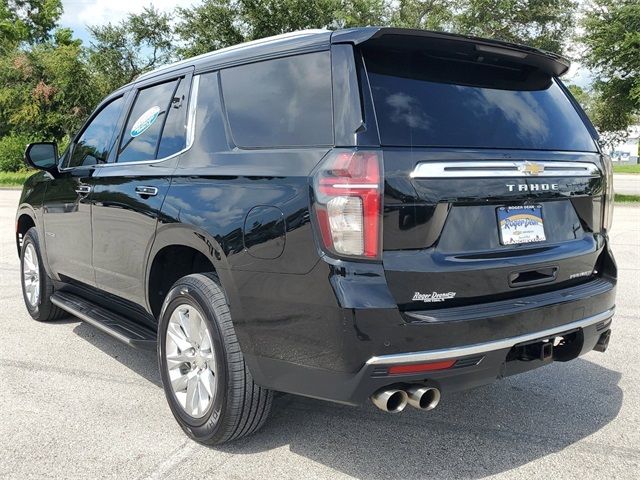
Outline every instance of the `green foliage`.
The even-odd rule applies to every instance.
[[[71,40],[68,31],[63,30],[55,33],[54,41],[36,45],[26,50],[16,50],[0,58],[0,136],[10,133],[33,135],[43,139],[59,139],[74,132],[99,99],[99,94],[95,87],[95,81],[88,68],[80,42]]]
[[[0,138],[0,171],[7,172],[16,172],[20,170],[24,170],[26,167],[23,160],[25,148],[31,140],[29,136],[21,135],[11,135]]]
[[[5,187],[21,187],[24,183],[34,172],[33,170],[22,170],[24,171],[12,172],[8,172],[0,171],[0,186]]]
[[[593,0],[586,10],[583,23],[584,33],[581,39],[587,48],[585,59],[588,66],[594,70],[596,77],[594,84],[596,100],[592,119],[601,132],[618,132],[625,131],[629,125],[636,121],[640,110],[640,2],[636,0]]]
[[[635,164],[637,165],[614,165],[613,168],[614,173],[635,174],[640,174],[640,164]]]
[[[516,43],[520,43],[557,53],[562,53],[566,42],[570,38],[577,4],[576,0],[463,0],[461,4],[461,13],[456,17],[457,29],[462,33],[493,38]]]
[[[408,28],[417,28],[433,30],[447,30],[454,31],[459,30],[460,25],[456,25],[455,20],[461,4],[463,0],[399,0],[397,3],[397,8],[393,9],[390,18],[390,24],[397,27]]]
[[[51,38],[51,33],[57,25],[59,19],[63,12],[61,0],[1,0],[0,11],[0,50],[6,51],[17,46],[22,42],[33,44],[45,42]]]
[[[187,57],[246,41],[295,30],[310,28],[342,28],[355,26],[380,25],[437,30],[447,30],[465,34],[484,36],[530,45],[560,53],[572,29],[576,0],[205,0],[194,7],[177,9],[178,22],[175,31],[183,46],[179,50],[180,56]]]
[[[567,87],[572,94],[576,100],[581,106],[587,115],[591,115],[593,107],[593,97],[589,91],[577,85],[567,85]]]
[[[615,202],[618,203],[640,203],[640,195],[615,194]]]
[[[170,61],[173,55],[173,34],[169,22],[170,18],[168,14],[160,12],[152,6],[144,8],[140,14],[131,14],[124,20],[117,24],[108,23],[108,25],[88,27],[93,37],[89,51],[89,60],[93,68],[99,73],[100,91],[105,94],[133,80],[142,73]]]
[[[179,49],[180,56],[187,57],[207,52],[242,42],[302,29],[319,28],[340,28],[381,24],[385,23],[386,14],[390,2],[383,0],[204,0],[201,4],[188,8],[177,8],[177,16],[180,20],[175,28],[175,32],[185,45]]]

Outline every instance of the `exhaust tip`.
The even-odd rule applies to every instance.
[[[407,389],[408,402],[412,407],[426,411],[434,409],[439,403],[441,396],[440,391],[436,388],[424,386],[414,386]]]
[[[406,406],[408,401],[408,397],[405,391],[397,389],[383,389],[373,394],[371,398],[374,405],[381,410],[390,413],[400,413]]]

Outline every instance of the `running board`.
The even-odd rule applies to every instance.
[[[113,312],[81,297],[67,292],[58,291],[51,296],[51,302],[58,307],[88,323],[111,336],[133,347],[146,350],[156,350],[156,332],[151,329],[132,321],[121,315]]]

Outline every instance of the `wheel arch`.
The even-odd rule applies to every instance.
[[[166,295],[171,287],[178,279],[190,274],[211,272],[216,274],[220,280],[222,289],[229,303],[229,290],[233,288],[226,261],[226,257],[216,239],[207,232],[192,226],[177,224],[171,224],[159,229],[149,255],[147,263],[145,280],[147,305],[150,312],[158,319]]]
[[[35,212],[27,205],[21,205],[16,215],[15,238],[18,255],[21,253],[22,239],[28,230],[33,227],[37,227],[37,224]]]

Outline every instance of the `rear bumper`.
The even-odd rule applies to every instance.
[[[593,326],[602,331],[608,325],[615,312],[615,308],[610,308],[604,312],[566,324],[544,330],[496,340],[470,345],[461,346],[418,352],[395,354],[372,357],[367,361],[366,365],[385,367],[390,365],[422,363],[486,355],[491,352],[509,350],[517,345],[556,337],[568,332],[588,329]]]
[[[363,404],[377,390],[391,386],[401,387],[416,383],[425,384],[438,388],[443,394],[472,388],[491,383],[497,379],[534,369],[556,361],[568,361],[593,350],[601,336],[610,330],[615,308],[613,307],[594,315],[546,330],[480,343],[448,348],[375,356],[369,358],[358,372],[352,374],[308,367],[272,359],[249,359],[251,364],[260,366],[252,372],[257,383],[272,389],[352,405]],[[571,339],[566,347],[555,347],[552,357],[523,360],[518,354],[522,346],[555,339],[560,337]],[[437,361],[456,360],[452,367],[438,371],[393,375],[388,374],[388,367],[396,365],[407,365]]]

